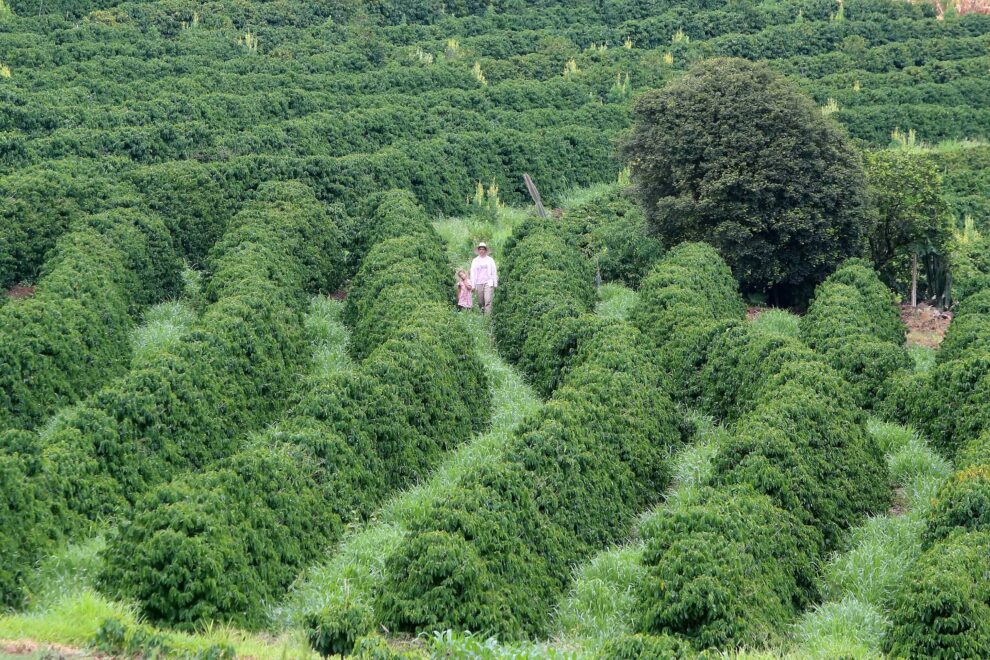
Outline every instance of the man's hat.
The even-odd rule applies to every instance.
[[[486,243],[484,242],[480,242],[477,246],[478,250],[479,249],[483,248],[488,249],[488,247]]]

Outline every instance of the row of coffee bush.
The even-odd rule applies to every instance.
[[[393,546],[381,549],[383,568],[371,587],[361,587],[360,598],[333,591],[325,603],[306,613],[313,647],[325,654],[349,652],[358,638],[382,624],[392,631],[423,631],[448,627],[496,633],[502,638],[518,638],[547,631],[550,607],[568,582],[571,564],[626,534],[634,514],[657,498],[668,478],[668,452],[682,440],[679,418],[664,390],[662,373],[637,331],[627,323],[597,319],[588,313],[593,296],[593,274],[577,238],[584,223],[531,218],[517,229],[502,260],[505,282],[495,319],[499,340],[551,396],[543,409],[482,460],[464,466],[455,479],[440,484],[402,516],[402,538]],[[543,362],[529,362],[541,349],[548,354]],[[567,326],[566,331],[546,329],[548,325]]]
[[[972,424],[951,426],[953,435],[947,451],[955,447],[955,472],[936,495],[926,516],[923,535],[924,553],[909,570],[897,594],[891,618],[893,624],[885,639],[885,651],[895,657],[986,657],[990,650],[990,510],[990,368],[990,289],[966,298],[948,331],[939,356],[941,362],[933,369],[944,379],[953,371],[963,372],[960,378],[951,380],[920,379],[907,387],[918,388],[913,397],[937,397],[937,401],[949,405],[939,413],[953,417],[968,414],[976,416]]]
[[[190,161],[136,168],[122,159],[101,158],[52,162],[27,168],[0,178],[0,288],[20,282],[36,282],[46,258],[61,236],[89,216],[119,209],[138,209],[158,215],[171,235],[178,253],[194,266],[200,267],[213,244],[223,234],[227,222],[244,193],[244,189],[227,186],[222,173],[216,166]]]
[[[815,566],[841,540],[843,532],[862,515],[882,509],[890,495],[881,453],[865,430],[865,415],[848,394],[846,382],[815,353],[793,338],[765,333],[739,321],[743,308],[723,262],[710,247],[686,244],[673,249],[642,284],[639,305],[632,318],[654,337],[660,353],[685,385],[684,396],[732,427],[715,455],[710,483],[693,497],[674,502],[647,518],[641,527],[647,578],[637,587],[641,632],[662,637],[651,642],[658,647],[680,648],[685,640],[698,650],[762,644],[781,638],[782,626],[815,598]]]
[[[666,392],[660,367],[654,363],[638,331],[625,323],[602,321],[586,316],[579,321],[587,328],[561,384],[539,414],[524,423],[501,454],[476,465],[410,522],[400,547],[387,557],[371,620],[393,631],[418,632],[448,628],[484,631],[508,639],[546,633],[551,607],[568,583],[572,564],[627,535],[634,516],[657,499],[669,479],[668,453],[681,442],[680,420]],[[347,612],[331,612],[338,618],[325,627],[339,629]]]
[[[136,601],[149,620],[189,629],[217,620],[255,629],[266,622],[267,605],[279,598],[297,574],[340,538],[346,526],[371,514],[385,495],[425,477],[441,456],[487,425],[489,400],[486,375],[448,300],[449,276],[443,243],[410,193],[391,192],[380,195],[378,208],[367,224],[371,247],[350,290],[344,315],[351,325],[353,354],[360,360],[352,369],[315,376],[278,426],[261,434],[242,450],[199,473],[185,475],[155,489],[139,502],[135,513],[109,542],[102,581],[109,592]]]
[[[883,410],[891,417],[914,426],[931,438],[936,446],[949,457],[955,456],[962,447],[990,426],[990,321],[990,290],[985,289],[964,299],[939,351],[935,366],[926,371],[914,374],[905,373],[891,380]]]
[[[45,541],[83,533],[92,521],[124,511],[145,491],[181,471],[202,467],[238,449],[246,430],[263,427],[282,411],[308,355],[301,316],[309,293],[338,287],[343,264],[338,217],[334,217],[302,184],[285,183],[263,186],[256,198],[231,220],[223,239],[215,246],[208,261],[210,277],[205,293],[207,307],[182,341],[162,350],[72,408],[61,412],[39,432],[9,431],[0,437],[2,449],[29,479],[4,483],[3,498],[22,502],[23,514],[3,520],[2,535],[27,533],[30,537],[19,552],[1,557],[2,573],[16,575],[44,549]],[[32,519],[37,524],[26,532],[19,529]]]
[[[76,402],[127,368],[130,355],[129,332],[144,306],[176,294],[180,286],[181,265],[170,234],[160,218],[127,208],[77,221],[75,229],[64,235],[51,255],[33,295],[0,308],[0,402],[0,429],[33,427],[57,409]]]
[[[557,388],[566,366],[576,347],[577,339],[595,300],[593,265],[581,256],[575,235],[563,227],[560,219],[530,218],[516,230],[506,243],[501,265],[499,300],[495,308],[495,335],[503,356],[520,367],[541,395],[547,396]]]
[[[869,409],[877,402],[884,384],[891,375],[910,366],[911,361],[904,347],[906,329],[900,318],[893,292],[882,283],[870,263],[856,258],[846,262],[817,288],[814,300],[800,322],[800,337],[809,347],[824,356],[826,361],[853,387],[852,397],[858,406]]]

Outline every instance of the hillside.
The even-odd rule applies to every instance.
[[[122,657],[692,657],[712,651],[734,657],[979,657],[990,655],[990,491],[987,487],[990,417],[990,14],[972,6],[886,0],[491,0],[147,0],[0,0],[0,654],[60,653]],[[492,249],[501,280],[491,318],[456,309],[453,273],[468,265],[480,241]],[[939,336],[922,342],[904,326],[915,289]],[[535,179],[549,214],[536,214],[522,175]]]

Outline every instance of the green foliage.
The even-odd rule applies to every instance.
[[[857,404],[869,410],[878,400],[887,380],[896,372],[911,368],[911,358],[904,349],[905,327],[894,304],[893,293],[886,287],[868,264],[858,259],[848,261],[818,287],[810,307],[801,320],[801,337],[806,343],[825,357],[829,364],[838,370],[853,387],[853,395]]]
[[[129,331],[134,318],[145,306],[178,292],[180,267],[170,236],[158,218],[126,210],[86,218],[62,238],[47,262],[34,295],[0,309],[0,361],[6,366],[0,375],[0,428],[35,426],[58,407],[73,404],[125,369],[130,359]]]
[[[760,312],[752,321],[754,327],[760,331],[765,333],[789,337],[798,338],[799,334],[800,321],[800,317],[788,311],[779,309],[768,309]]]
[[[129,194],[111,181],[122,165],[118,160],[109,160],[98,165],[84,165],[68,160],[25,169],[0,178],[0,289],[22,281],[33,282],[39,273],[49,250],[55,247],[57,239],[85,215],[101,211],[114,205],[108,203],[108,198],[119,199]]]
[[[343,534],[346,524],[370,513],[385,494],[424,477],[442,454],[487,424],[488,383],[469,338],[461,331],[441,293],[426,288],[398,324],[387,325],[388,334],[378,333],[365,360],[343,371],[316,374],[278,427],[264,432],[256,443],[213,465],[209,470],[173,480],[152,492],[135,507],[136,513],[110,542],[102,581],[115,594],[138,601],[148,618],[182,628],[193,628],[207,621],[224,621],[256,629],[266,621],[267,605],[281,595],[301,569]],[[355,282],[352,313],[380,314],[369,291],[407,260],[409,244],[436,260],[444,251],[420,211],[418,231],[400,240],[387,236],[415,227],[407,216],[394,214],[395,227],[378,227],[382,238],[373,250],[380,258],[366,260]],[[371,616],[366,610],[348,608],[345,612],[323,611],[305,621],[313,646],[322,653],[349,651],[356,638],[347,636],[352,626],[367,629],[349,615]],[[359,318],[354,331],[372,327],[367,318]]]
[[[644,561],[649,568],[649,578],[639,585],[640,600],[644,604],[642,625],[646,631],[675,632],[689,636],[700,647],[773,643],[780,622],[793,617],[794,608],[807,603],[814,573],[815,542],[792,516],[773,505],[770,499],[745,489],[726,491],[705,491],[697,501],[665,509],[646,523],[642,531],[646,541]]]
[[[322,205],[293,183],[259,190],[259,196],[271,200],[254,202],[232,220],[225,239],[216,245],[210,259],[212,274],[206,295],[211,303],[181,342],[142,362],[76,406],[60,413],[46,427],[18,442],[22,452],[36,457],[32,480],[46,494],[49,516],[46,532],[52,536],[86,527],[88,521],[124,510],[150,488],[170,478],[175,472],[203,466],[234,451],[243,430],[263,426],[283,408],[287,394],[295,387],[294,371],[305,361],[306,344],[301,319],[307,285],[340,275],[306,271],[304,265],[331,268],[332,246],[338,231],[323,213]],[[137,249],[131,258],[142,259],[161,267],[160,257]],[[118,244],[129,246],[124,232]],[[147,285],[152,292],[163,282]]]
[[[889,416],[911,424],[933,440],[937,447],[950,457],[990,427],[990,354],[987,350],[986,338],[990,319],[990,299],[983,291],[970,296],[961,304],[959,314],[953,319],[937,357],[937,363],[927,371],[893,378],[887,386],[883,409]]]
[[[873,228],[869,235],[870,254],[875,268],[882,274],[886,282],[902,292],[909,291],[911,278],[910,255],[946,254],[951,233],[951,221],[946,203],[942,195],[942,175],[932,161],[918,154],[905,151],[877,151],[866,153],[864,163],[871,202],[871,211],[874,215]],[[927,288],[930,297],[941,294],[936,283],[921,280],[922,293]]]
[[[977,352],[985,352],[990,350],[990,286],[967,297],[960,305],[957,314],[946,333],[945,338],[939,348],[938,361],[942,363],[964,358]]]
[[[604,656],[618,660],[648,660],[658,658],[667,658],[671,660],[680,660],[696,656],[689,644],[670,636],[659,636],[636,634],[623,636],[608,640],[603,646],[601,651]]]
[[[927,525],[924,536],[926,543],[934,544],[946,538],[958,530],[990,531],[990,465],[983,464],[965,468],[953,474],[942,487],[934,499],[926,517]]]
[[[663,390],[661,373],[642,355],[639,334],[627,325],[608,321],[582,341],[570,371],[541,414],[529,420],[511,440],[505,458],[477,467],[412,523],[400,549],[387,560],[384,579],[375,596],[382,623],[392,630],[470,629],[496,633],[502,638],[516,638],[546,629],[549,606],[558,597],[569,577],[568,566],[625,534],[633,515],[656,497],[667,479],[666,453],[679,439],[676,419]]]
[[[746,291],[769,291],[788,300],[803,301],[809,289],[845,258],[859,254],[864,240],[865,187],[862,169],[844,134],[790,83],[766,66],[737,59],[714,59],[703,62],[664,89],[641,95],[636,104],[637,121],[623,148],[648,220],[668,246],[687,240],[709,240],[717,247]]]
[[[885,640],[884,651],[895,657],[926,657],[937,658],[984,657],[990,652],[990,591],[986,577],[990,569],[986,548],[990,545],[990,537],[984,532],[957,532],[930,548],[913,566],[891,614],[893,625]]]
[[[543,395],[549,395],[559,384],[582,331],[579,317],[592,309],[594,302],[594,276],[591,263],[582,256],[573,234],[565,230],[558,221],[531,218],[518,227],[506,245],[505,256],[500,265],[499,303],[495,306],[495,332],[499,347],[508,360],[516,363],[529,376],[534,387]]]
[[[8,451],[14,444],[10,432],[0,435],[0,491],[5,495],[5,505],[0,511],[0,565],[0,605],[5,608],[21,606],[23,599],[23,587],[33,565],[50,546],[49,536],[51,521],[44,494],[31,479],[33,457],[25,457]]]
[[[642,210],[622,187],[612,186],[567,211],[567,223],[580,228],[582,250],[596,266],[604,282],[622,283],[631,287],[638,287],[640,280],[663,255],[664,249],[659,239],[649,233]]]
[[[698,395],[695,373],[703,363],[709,341],[722,326],[743,319],[745,310],[737,285],[725,263],[711,246],[699,243],[686,243],[673,248],[642,282],[638,304],[629,319],[660,351],[660,360],[671,373],[672,395],[679,400],[690,400]]]
[[[91,645],[98,651],[102,653],[147,657],[172,657],[184,660],[232,660],[236,657],[234,648],[226,644],[214,644],[202,649],[190,652],[179,649],[168,634],[159,632],[149,626],[138,624],[130,624],[114,619],[108,619],[103,622],[91,641]]]

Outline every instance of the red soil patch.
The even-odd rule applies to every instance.
[[[908,305],[901,305],[901,317],[908,330],[907,343],[920,345],[932,348],[937,348],[943,340],[946,330],[951,322],[952,316],[951,312],[944,312],[927,304],[919,304],[916,309]]]
[[[110,656],[89,653],[80,649],[58,644],[41,643],[30,640],[0,640],[0,653],[16,656],[20,655],[25,656],[40,654],[47,660],[66,659],[78,659],[85,658],[90,659],[109,658]]]
[[[747,307],[747,320],[752,321],[758,317],[769,308],[758,306],[752,307]]]
[[[17,300],[27,298],[33,296],[36,288],[32,285],[22,284],[11,286],[6,293],[7,297]]]

